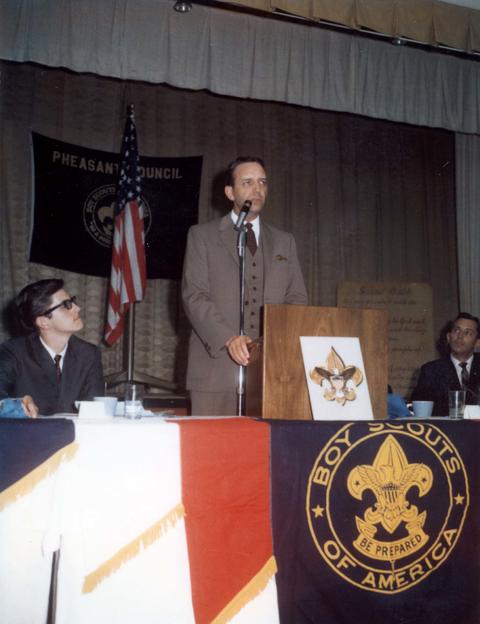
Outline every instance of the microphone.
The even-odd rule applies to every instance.
[[[238,215],[236,225],[235,223],[234,229],[237,231],[241,230],[242,227],[246,217],[248,214],[250,210],[252,203],[250,200],[246,200],[243,205]]]

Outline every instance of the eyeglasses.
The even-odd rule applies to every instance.
[[[71,298],[64,300],[56,305],[48,309],[38,316],[47,316],[51,314],[52,312],[61,307],[63,307],[67,310],[71,310],[74,304],[76,304],[76,296],[72,296]]]
[[[463,330],[459,327],[453,327],[451,333],[455,334],[457,336],[464,336],[468,338],[474,337],[477,333],[477,331],[469,328]]]

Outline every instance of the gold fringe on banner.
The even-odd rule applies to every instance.
[[[184,506],[180,503],[170,511],[151,527],[146,530],[137,538],[123,547],[113,556],[102,564],[94,571],[85,577],[82,590],[83,593],[90,593],[104,580],[119,569],[124,563],[138,555],[140,551],[147,548],[169,530],[175,526],[177,522],[185,516]]]
[[[70,460],[77,452],[78,444],[73,442],[68,445],[60,449],[41,464],[0,493],[0,512],[6,507],[20,498],[30,493],[38,483],[50,476],[56,471],[62,462]]]
[[[211,624],[225,624],[231,620],[241,609],[264,590],[270,579],[274,576],[277,571],[277,564],[273,555],[263,567],[252,579],[212,621]]]

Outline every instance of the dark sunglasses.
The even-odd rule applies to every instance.
[[[38,316],[47,316],[51,314],[52,312],[61,307],[63,307],[68,310],[71,310],[74,304],[76,304],[76,296],[73,296],[69,299],[67,299],[52,307],[45,311],[41,314]]]

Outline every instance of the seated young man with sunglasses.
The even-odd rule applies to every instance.
[[[44,279],[28,285],[20,292],[15,301],[18,317],[23,327],[30,332],[28,335],[9,339],[0,346],[0,399],[11,397],[22,398],[22,404],[27,416],[49,415],[74,411],[74,401],[87,400],[104,393],[103,371],[99,348],[73,335],[84,327],[75,297],[65,292],[63,279]]]

